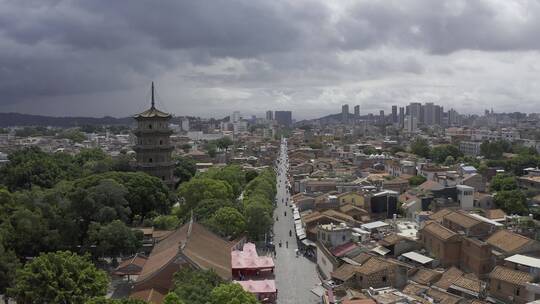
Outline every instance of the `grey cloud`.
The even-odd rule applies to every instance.
[[[500,1],[474,0],[463,1],[453,0],[436,1],[428,0],[402,0],[376,1],[362,0],[356,5],[338,22],[336,26],[343,39],[342,47],[348,49],[362,49],[380,45],[393,45],[402,47],[423,48],[435,54],[445,54],[464,49],[495,51],[522,50],[538,50],[540,46],[540,41],[534,38],[540,36],[540,3],[534,0],[522,1]],[[513,6],[513,10],[509,7],[505,9],[504,5]]]
[[[214,114],[233,105],[254,111],[277,107],[297,109],[309,114],[328,112],[342,102],[362,102],[367,109],[421,97],[426,99],[435,98],[449,102],[472,90],[468,84],[495,73],[493,66],[506,60],[505,66],[497,71],[498,81],[483,81],[479,96],[502,104],[512,99],[533,100],[539,88],[519,84],[530,80],[534,69],[528,63],[512,64],[526,50],[540,50],[540,4],[533,0],[514,1],[476,0],[387,0],[383,1],[359,0],[350,5],[350,1],[312,0],[151,0],[0,0],[0,110],[16,108],[17,104],[45,103],[53,113],[55,98],[65,103],[87,103],[94,95],[104,99],[106,94],[123,105],[121,91],[126,91],[124,99],[133,98],[133,92],[153,79],[165,81],[169,89],[160,86],[166,98],[173,101],[171,110]],[[492,61],[466,60],[472,54],[466,50],[477,50],[490,57]],[[506,94],[496,93],[497,87],[511,82],[517,87]],[[118,116],[135,111],[112,105]],[[512,72],[512,77],[505,76],[504,70]],[[533,61],[540,56],[529,53]],[[219,65],[230,59],[232,64]],[[501,50],[510,55],[500,55]]]

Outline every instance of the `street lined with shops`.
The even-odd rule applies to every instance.
[[[276,251],[275,266],[276,264],[276,281],[278,292],[278,304],[311,304],[320,302],[319,298],[311,291],[319,282],[315,264],[299,253],[291,202],[287,179],[287,170],[288,166],[286,141],[282,141],[281,146],[277,174],[277,184],[276,207],[274,213],[274,225],[273,230],[274,236],[273,240]]]

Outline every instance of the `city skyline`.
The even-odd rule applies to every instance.
[[[158,92],[157,103],[167,111],[177,115],[218,116],[234,107],[250,114],[263,114],[268,109],[293,111],[297,119],[320,117],[345,103],[360,104],[363,113],[389,112],[391,105],[432,102],[459,112],[480,114],[487,108],[493,107],[499,112],[540,112],[538,79],[540,56],[537,38],[540,17],[540,4],[534,1],[442,1],[412,0],[407,2],[337,1],[259,1],[242,1],[203,3],[164,1],[150,9],[141,1],[111,3],[107,1],[78,2],[54,1],[4,1],[0,13],[3,23],[0,39],[1,93],[0,111],[61,116],[129,116],[144,110],[149,97],[148,84],[156,80]]]

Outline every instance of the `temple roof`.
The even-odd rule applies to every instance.
[[[170,118],[171,116],[171,114],[166,113],[159,110],[152,106],[151,108],[141,113],[135,115],[134,117],[135,119],[142,118]]]
[[[152,81],[151,88],[151,107],[147,110],[141,113],[134,116],[135,119],[144,118],[170,118],[171,116],[170,114],[163,112],[159,110],[155,107],[154,87],[154,83]]]

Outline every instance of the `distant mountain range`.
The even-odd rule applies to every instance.
[[[12,113],[0,113],[0,127],[27,126],[41,126],[64,127],[74,127],[86,125],[130,125],[135,121],[130,117],[120,118],[110,117],[108,116],[100,118],[90,117],[58,117]]]

